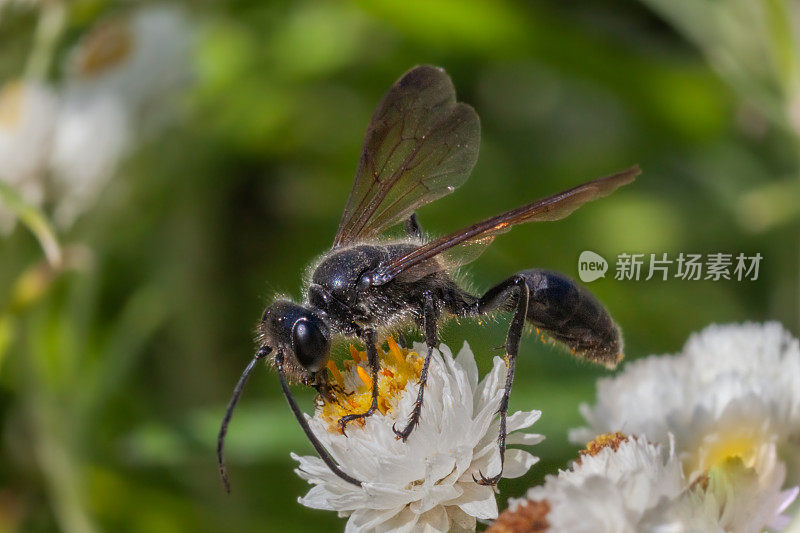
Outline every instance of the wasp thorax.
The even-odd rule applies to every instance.
[[[289,301],[279,300],[268,307],[264,312],[259,328],[259,340],[262,345],[267,346],[287,357],[292,358],[302,368],[311,373],[315,373],[324,368],[327,362],[330,351],[330,335],[328,326],[322,318],[312,310]]]

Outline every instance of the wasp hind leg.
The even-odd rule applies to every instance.
[[[393,430],[397,437],[405,442],[419,422],[424,396],[424,392],[433,351],[438,341],[437,320],[437,307],[433,295],[430,292],[426,293],[423,314],[423,318],[427,351],[423,366],[418,383],[418,392],[413,411],[409,417],[406,427],[402,430],[398,430],[395,423]]]
[[[378,379],[380,367],[380,363],[376,344],[377,340],[375,331],[371,329],[364,331],[363,340],[365,343],[371,375],[371,404],[368,410],[364,413],[348,415],[341,417],[338,421],[339,427],[344,435],[347,424],[355,420],[363,419],[369,417],[377,410],[378,404]]]
[[[473,477],[477,484],[495,486],[502,476],[506,446],[507,424],[507,412],[511,389],[514,377],[516,359],[528,309],[530,290],[524,276],[516,275],[490,289],[476,304],[475,311],[479,314],[485,314],[510,303],[514,304],[514,313],[509,328],[505,345],[505,357],[507,372],[503,393],[497,413],[500,415],[500,426],[498,438],[498,443],[500,458],[500,471],[492,477],[487,477],[480,471],[479,478]]]

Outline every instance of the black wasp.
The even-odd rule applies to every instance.
[[[299,423],[325,464],[342,479],[360,486],[360,481],[342,471],[311,431],[289,389],[290,382],[312,386],[325,398],[330,393],[327,369],[331,338],[335,335],[360,339],[365,345],[373,384],[377,384],[380,362],[376,346],[383,332],[413,321],[423,332],[427,346],[415,407],[406,426],[394,432],[405,441],[419,422],[431,352],[438,343],[438,324],[442,316],[475,317],[498,310],[513,312],[505,344],[508,372],[499,411],[500,419],[499,449],[502,469],[505,446],[506,413],[518,349],[525,321],[539,328],[579,357],[612,367],[622,358],[622,342],[619,329],[603,306],[585,289],[559,273],[535,269],[517,273],[480,296],[471,294],[457,285],[449,272],[477,257],[496,235],[519,223],[562,219],[586,202],[605,196],[636,179],[638,167],[597,179],[493,217],[440,238],[426,242],[414,214],[416,209],[454,191],[467,179],[477,159],[480,139],[479,117],[471,106],[457,102],[450,77],[440,68],[421,65],[409,71],[391,87],[375,111],[368,128],[354,184],[332,246],[314,265],[302,304],[280,299],[266,309],[257,328],[258,350],[240,378],[226,412],[219,435],[218,456],[221,474],[227,490],[228,484],[223,458],[223,444],[232,413],[244,386],[259,359],[266,359],[277,371],[283,392]],[[378,387],[372,387],[372,405],[366,412],[342,417],[339,422],[342,430],[353,420],[370,416],[377,409]],[[380,239],[386,229],[405,220],[406,239]],[[500,473],[493,477],[476,479],[477,483],[495,485],[500,478]]]

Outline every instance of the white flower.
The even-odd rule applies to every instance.
[[[54,171],[52,178],[57,198],[55,218],[63,226],[69,226],[75,218],[92,205],[106,183],[114,174],[120,160],[130,147],[131,127],[130,111],[112,94],[82,95],[78,93],[64,96],[58,115],[50,163]]]
[[[131,148],[134,137],[164,124],[173,110],[166,104],[178,89],[183,88],[190,79],[190,30],[181,10],[156,6],[142,8],[130,16],[111,19],[100,23],[82,39],[69,57],[50,161],[57,198],[56,219],[63,225],[69,225],[82,212],[91,205],[116,170],[120,161]]]
[[[765,477],[771,476],[769,461],[762,464],[764,447],[775,446],[797,456],[797,443],[800,436],[800,348],[797,341],[777,323],[757,324],[750,323],[741,325],[712,326],[691,337],[681,353],[673,356],[653,356],[630,363],[619,376],[599,380],[596,406],[582,405],[581,410],[590,427],[572,431],[570,438],[575,442],[584,442],[594,435],[614,431],[646,435],[650,440],[666,443],[673,434],[688,477],[696,476],[730,457],[742,457],[746,466],[755,468]],[[796,485],[800,479],[792,476],[791,483]]]
[[[595,451],[583,454],[570,470],[559,472],[558,476],[547,476],[544,485],[530,489],[523,500],[510,500],[509,511],[510,516],[528,501],[546,503],[548,510],[544,518],[551,531],[565,532],[618,533],[643,531],[640,527],[650,512],[654,512],[659,506],[678,497],[685,487],[680,463],[672,453],[665,454],[659,446],[650,444],[643,438],[629,438],[619,434],[608,436]],[[501,531],[500,526],[509,519],[507,514],[494,530]]]
[[[513,533],[525,531],[555,531],[569,533],[634,533],[643,531],[666,533],[714,532],[747,533],[762,531],[766,525],[785,525],[780,514],[796,495],[796,491],[780,493],[780,480],[766,487],[753,470],[745,467],[739,458],[714,467],[703,478],[687,485],[681,462],[671,446],[668,451],[659,445],[650,443],[643,437],[627,437],[618,433],[601,436],[593,442],[571,469],[546,478],[544,485],[530,489],[523,500],[510,500],[509,510],[503,513],[490,529],[491,533]]]
[[[414,352],[403,355],[391,339],[389,352],[382,353],[384,373],[379,385],[381,414],[372,415],[360,428],[356,423],[348,426],[346,437],[335,430],[338,417],[344,413],[337,404],[325,404],[309,421],[312,429],[345,472],[363,481],[361,488],[345,482],[332,473],[319,458],[293,456],[300,464],[297,473],[315,486],[299,502],[308,507],[338,511],[341,516],[349,516],[347,531],[432,531],[475,530],[476,518],[489,519],[497,517],[494,489],[476,484],[472,476],[496,474],[499,469],[498,436],[499,422],[496,416],[506,372],[504,361],[496,356],[492,371],[479,383],[474,357],[466,342],[454,360],[449,348],[444,345],[434,352],[430,367],[420,422],[406,443],[397,439],[391,428],[396,423],[402,429],[412,410],[418,387],[416,383],[422,359]],[[346,408],[358,412],[365,410],[370,389],[361,381],[367,377],[363,369],[347,360],[343,373],[329,364],[334,377],[347,390],[357,390],[348,397],[356,405]],[[539,410],[511,414],[508,418],[508,445],[536,444],[544,438],[539,435],[514,432],[531,426],[540,416]],[[511,478],[523,475],[538,459],[525,450],[511,448],[506,451],[503,477]],[[427,347],[415,343],[417,353],[426,353]]]
[[[84,37],[70,55],[66,70],[67,92],[110,93],[119,97],[138,112],[177,89],[183,88],[191,78],[190,58],[191,36],[192,32],[183,12],[177,8],[157,5],[141,8],[128,17],[118,17],[103,21]]]
[[[782,514],[797,497],[797,488],[781,491],[781,487],[784,477],[782,463],[769,470],[774,474],[766,479],[754,469],[746,467],[741,458],[731,458],[713,467],[693,484],[681,497],[660,507],[650,519],[650,525],[658,526],[658,531],[679,533],[701,531],[716,531],[730,533],[758,533],[768,527],[780,531],[786,527],[790,518]],[[772,457],[764,460],[777,461],[773,448],[766,453]]]
[[[46,171],[47,157],[51,142],[57,99],[50,88],[34,82],[13,81],[5,84],[0,91],[0,180],[9,184],[19,191],[25,201],[35,205],[42,203],[45,194],[44,185],[44,175]],[[0,230],[9,230],[13,219],[10,214],[0,204]]]

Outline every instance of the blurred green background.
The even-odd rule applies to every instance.
[[[289,452],[312,453],[281,396],[276,376],[262,369],[252,379],[230,429],[227,457],[234,490],[230,497],[221,490],[214,454],[218,425],[235,382],[253,352],[254,326],[275,292],[298,296],[305,267],[330,245],[351,184],[368,118],[385,90],[412,65],[432,62],[452,75],[460,99],[474,106],[482,119],[482,152],[472,177],[459,191],[418,212],[423,228],[435,235],[638,162],[644,174],[632,185],[556,223],[523,226],[502,237],[465,272],[471,286],[481,291],[520,269],[545,266],[576,278],[580,251],[594,250],[612,262],[618,253],[762,253],[758,281],[616,281],[612,271],[590,286],[624,329],[628,358],[679,350],[688,335],[713,322],[779,320],[797,335],[800,318],[798,278],[800,194],[798,146],[797,37],[787,2],[598,1],[568,2],[457,1],[295,2],[243,1],[182,3],[194,32],[191,51],[192,82],[171,107],[178,119],[137,143],[92,207],[71,226],[56,231],[63,246],[90,257],[78,268],[54,273],[42,266],[42,248],[22,224],[0,241],[0,454],[0,531],[257,531],[320,531],[344,527],[333,513],[309,510],[295,502],[309,487],[294,474]],[[501,482],[500,504],[568,463],[578,448],[566,442],[566,430],[581,423],[577,405],[593,400],[595,380],[607,372],[569,359],[531,336],[523,344],[510,408],[543,410],[535,429],[548,439],[531,450],[542,459],[525,478]],[[21,3],[0,8],[0,81],[20,77],[35,41],[40,6]],[[132,11],[134,4],[81,0],[68,4],[44,79],[57,84],[70,49],[98,21]],[[448,323],[442,339],[455,348],[468,339],[485,373],[504,338],[506,317],[489,324]],[[313,395],[298,389],[300,402],[310,411]]]

